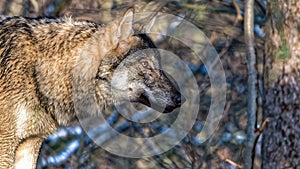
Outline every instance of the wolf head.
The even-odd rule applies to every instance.
[[[118,66],[115,70],[112,77],[111,84],[111,88],[115,99],[119,101],[125,101],[136,102],[141,103],[156,110],[160,112],[166,113],[171,112],[176,108],[180,107],[180,106],[184,101],[183,97],[180,92],[175,81],[171,77],[166,75],[162,70],[160,63],[159,53],[154,49],[147,48],[134,51],[130,51],[128,55]]]
[[[148,29],[152,26],[153,20],[149,20],[148,26],[136,24],[134,24],[133,17],[133,12],[130,8],[124,15],[124,16],[113,22],[107,26],[106,30],[111,32],[109,37],[107,37],[111,43],[102,47],[111,46],[103,58],[100,62],[99,69],[96,78],[99,82],[98,84],[103,88],[105,88],[114,94],[115,98],[119,101],[128,101],[141,103],[154,109],[160,112],[166,113],[171,112],[176,108],[180,107],[184,100],[176,84],[172,78],[162,71],[160,63],[160,57],[159,53],[155,48],[154,44],[146,34],[138,34],[144,31],[139,28]],[[109,82],[104,85],[103,81]]]

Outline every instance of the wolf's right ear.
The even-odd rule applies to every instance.
[[[119,20],[119,24],[117,30],[117,36],[119,39],[120,40],[124,40],[128,38],[129,36],[133,35],[133,18],[134,10],[133,8],[129,8],[125,13]]]

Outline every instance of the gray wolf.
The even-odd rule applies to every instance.
[[[126,99],[132,102],[138,102],[154,108],[164,113],[170,112],[181,105],[182,97],[173,81],[159,68],[159,54],[150,48],[155,48],[153,43],[145,34],[135,35],[134,32],[141,31],[134,27],[133,10],[129,9],[125,14],[107,25],[103,25],[85,21],[74,21],[70,19],[33,19],[18,17],[12,17],[0,22],[0,168],[35,168],[40,147],[43,139],[55,131],[62,125],[68,125],[71,121],[76,120],[76,110],[86,115],[91,115],[100,112],[108,106],[112,105],[113,101],[111,94],[112,88],[117,91],[120,99]],[[115,74],[120,79],[120,84],[111,82],[114,72],[117,67],[125,74]],[[126,84],[122,79],[126,73]]]

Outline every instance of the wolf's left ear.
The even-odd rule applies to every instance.
[[[117,30],[117,36],[119,40],[124,40],[128,38],[129,36],[133,35],[133,18],[134,10],[133,8],[129,8],[125,13],[119,20],[119,24]]]

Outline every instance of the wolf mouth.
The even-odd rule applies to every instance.
[[[181,106],[181,103],[173,104],[165,104],[161,103],[163,104],[156,103],[152,101],[152,102],[150,101],[148,96],[147,96],[144,91],[140,96],[137,101],[134,102],[138,102],[141,103],[149,107],[162,113],[169,113],[173,111],[175,109]]]
[[[151,107],[150,100],[149,99],[144,92],[142,93],[141,94],[139,98],[139,102],[149,107]]]

